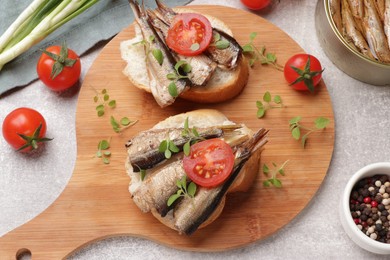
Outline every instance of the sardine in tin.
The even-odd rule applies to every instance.
[[[330,4],[330,0],[318,0],[315,15],[315,24],[319,41],[326,54],[337,67],[348,75],[360,81],[374,85],[390,85],[390,64],[386,64],[369,59],[353,48],[348,44],[336,27],[331,14]]]

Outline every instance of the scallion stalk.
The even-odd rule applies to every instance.
[[[35,0],[26,8],[4,33],[0,38],[0,71],[4,65],[18,56],[46,37],[48,35],[61,26],[83,12],[90,7],[97,3],[100,0]]]

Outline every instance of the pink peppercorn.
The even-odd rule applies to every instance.
[[[375,201],[371,201],[371,207],[372,207],[374,208],[378,206],[378,203]]]
[[[360,219],[356,218],[354,220],[355,224],[359,224],[360,223]]]
[[[370,197],[366,197],[363,199],[364,203],[368,204],[371,203],[371,198]]]

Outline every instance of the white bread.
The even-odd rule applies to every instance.
[[[199,103],[213,103],[222,102],[231,99],[240,94],[246,85],[249,77],[249,66],[247,61],[243,55],[242,55],[235,69],[227,71],[219,68],[216,69],[206,86],[196,87],[192,87],[185,91],[180,96],[180,98]],[[127,76],[131,83],[136,87],[142,89],[147,92],[151,93],[150,85],[154,83],[149,80],[146,64],[144,48],[142,44],[134,44],[143,40],[142,34],[136,23],[135,25],[135,37],[131,39],[121,42],[120,48],[122,59],[126,61],[127,64],[123,70],[123,74]],[[209,20],[214,28],[218,29],[232,36],[232,32],[226,24],[217,18],[207,15],[205,15]],[[189,9],[182,9],[178,8],[174,11],[181,12],[195,12]]]
[[[224,114],[219,111],[211,109],[200,109],[180,114],[169,117],[162,121],[156,124],[153,128],[158,129],[177,127],[183,127],[184,123],[187,118],[189,119],[189,127],[205,127],[219,125],[231,125],[236,123],[229,120]],[[244,192],[248,190],[254,182],[259,171],[261,149],[253,154],[245,164],[237,178],[233,183],[227,193],[231,193],[239,191]],[[134,173],[127,159],[126,169],[131,181],[130,180],[129,190],[131,194],[138,186],[142,184],[139,173]],[[155,210],[151,210],[152,214],[162,223],[170,228],[174,229],[172,210],[164,219]],[[210,217],[199,227],[201,228],[206,226],[218,218],[224,208],[226,195],[218,207]],[[242,132],[250,137],[253,135],[253,131],[244,126]]]

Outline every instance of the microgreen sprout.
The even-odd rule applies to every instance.
[[[185,174],[182,178],[177,180],[176,183],[177,187],[179,188],[177,192],[169,197],[167,204],[168,207],[172,205],[175,201],[181,197],[185,197],[194,198],[197,188],[196,184],[194,182],[190,182],[187,186],[187,179]]]
[[[251,67],[253,66],[256,61],[260,61],[261,64],[264,65],[268,64],[280,71],[283,71],[283,66],[279,65],[277,62],[277,58],[275,54],[271,53],[267,53],[264,45],[260,50],[256,47],[254,43],[254,39],[256,38],[257,34],[256,32],[252,32],[250,35],[250,42],[242,46],[243,52],[245,54],[249,55],[250,57],[249,63]]]
[[[178,95],[177,87],[175,82],[180,79],[188,78],[187,73],[191,72],[192,68],[190,64],[183,60],[179,60],[175,65],[174,67],[175,71],[166,75],[167,79],[171,80],[170,84],[168,86],[168,90],[169,94],[173,97],[177,97]]]
[[[109,164],[110,162],[111,152],[109,151],[110,145],[109,141],[105,140],[100,140],[98,144],[98,150],[96,153],[96,157],[101,158],[104,164]]]
[[[218,49],[225,49],[229,47],[230,46],[230,42],[224,39],[221,39],[221,35],[218,33],[214,33],[213,36],[213,41],[210,45],[210,46],[214,46]]]
[[[151,46],[151,42],[152,44],[155,39],[155,36],[151,35],[148,40],[145,40],[145,39],[135,43],[132,44],[134,45],[141,44],[145,46],[145,54],[146,52],[145,58],[147,59],[149,56],[149,54],[152,54],[155,59],[159,64],[160,65],[162,65],[164,60],[164,56],[161,50],[159,49],[152,49]]]
[[[119,133],[125,129],[132,126],[138,122],[138,120],[132,121],[127,117],[122,117],[119,122],[113,117],[115,116],[111,116],[110,118],[110,122],[113,129],[116,133]]]
[[[107,105],[112,108],[115,108],[116,106],[116,100],[110,99],[110,97],[106,89],[104,89],[100,92],[95,91],[98,93],[94,96],[94,102],[98,104],[96,107],[96,109],[98,117],[100,117],[104,115],[105,113],[105,109],[106,105]]]
[[[162,141],[159,146],[159,152],[164,153],[166,159],[170,159],[172,155],[172,153],[178,153],[180,150],[175,144],[172,140],[169,139],[169,136],[168,138]]]
[[[189,124],[188,117],[187,117],[184,123],[184,128],[182,132],[182,136],[185,137],[189,138],[189,140],[185,143],[183,147],[183,151],[186,156],[189,156],[190,152],[190,148],[193,144],[202,140],[204,140],[204,138],[200,137],[200,136],[196,128],[195,127],[189,128]]]
[[[263,166],[263,172],[265,176],[269,177],[267,180],[263,181],[263,185],[266,187],[270,187],[272,184],[274,187],[281,188],[282,186],[282,181],[279,179],[277,177],[278,174],[285,176],[284,168],[289,161],[290,160],[286,160],[281,166],[279,166],[275,163],[272,163],[273,167],[273,169],[270,169],[265,163]]]
[[[301,137],[301,142],[304,149],[308,136],[312,133],[316,131],[322,130],[326,128],[330,121],[328,118],[320,117],[316,118],[314,122],[315,126],[315,128],[309,128],[304,126],[300,124],[300,122],[302,118],[299,116],[292,118],[289,122],[291,133],[294,139],[299,140]],[[301,130],[307,130],[306,134],[305,134],[301,136]]]
[[[256,101],[256,105],[258,109],[257,112],[257,117],[260,118],[264,117],[267,110],[275,108],[282,108],[283,106],[282,100],[280,96],[276,94],[272,100],[272,95],[267,90],[263,96],[263,102],[261,101]],[[271,102],[275,103],[276,105],[271,104]],[[265,104],[263,103],[264,101],[265,103]]]

